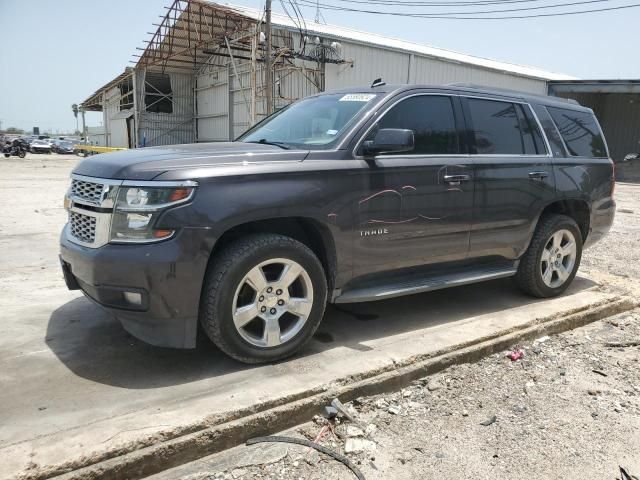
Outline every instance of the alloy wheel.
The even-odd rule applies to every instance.
[[[540,267],[543,282],[550,288],[557,288],[563,285],[572,274],[575,264],[577,254],[576,241],[572,232],[566,229],[562,229],[553,233],[545,245],[541,256]]]
[[[310,276],[300,264],[291,259],[275,258],[256,265],[246,274],[237,287],[232,304],[232,315],[235,328],[244,340],[257,347],[276,347],[292,339],[301,331],[308,319],[313,305],[313,288]]]

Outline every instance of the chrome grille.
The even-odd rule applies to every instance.
[[[74,212],[69,212],[69,226],[71,235],[82,242],[87,243],[93,243],[95,239],[96,227],[96,218],[94,217]]]
[[[71,196],[100,206],[104,189],[104,185],[101,183],[96,183],[82,180],[72,179],[71,190]]]

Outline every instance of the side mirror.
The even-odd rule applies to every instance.
[[[382,153],[401,152],[407,152],[413,150],[415,145],[413,130],[403,129],[379,129],[373,140],[368,140],[363,143],[363,153],[366,155],[374,155]]]

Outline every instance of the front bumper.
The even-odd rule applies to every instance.
[[[72,242],[68,239],[66,224],[60,239],[60,256],[68,287],[81,289],[85,295],[115,315],[130,334],[152,345],[180,348],[195,348],[200,295],[209,255],[214,245],[208,229],[183,228],[172,238],[166,241],[150,244],[108,244],[98,248],[88,248]]]

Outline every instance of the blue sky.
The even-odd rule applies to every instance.
[[[56,0],[0,0],[0,44],[2,48],[2,67],[0,71],[0,119],[3,128],[13,126],[28,129],[36,125],[53,131],[75,128],[75,121],[69,105],[80,102],[99,87],[121,72],[148,38],[169,0]],[[640,8],[611,12],[561,17],[519,20],[479,21],[429,20],[380,16],[323,10],[327,22],[485,57],[538,67],[583,78],[640,78],[638,51],[640,24]],[[582,8],[594,8],[630,4],[632,0],[609,0]],[[236,0],[235,3],[260,8],[264,5],[263,0]],[[315,8],[303,8],[306,18],[314,18]],[[97,114],[88,123],[96,125],[100,118]],[[280,3],[274,0],[274,10],[281,11]],[[564,2],[544,0],[553,3]]]

